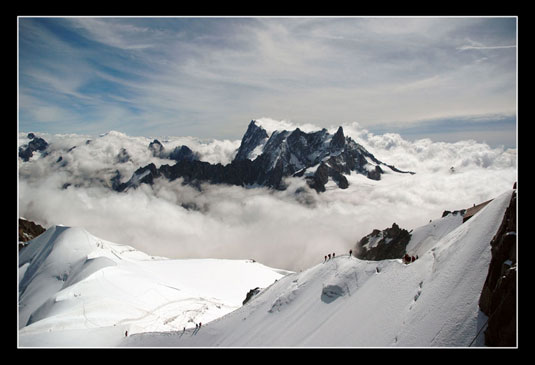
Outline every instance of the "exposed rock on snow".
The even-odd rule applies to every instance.
[[[376,229],[371,233],[363,238],[356,244],[355,253],[356,257],[363,260],[380,260],[401,258],[406,252],[406,247],[411,238],[411,234],[406,230],[401,228],[395,223],[393,223],[392,227],[380,231]]]
[[[260,292],[260,288],[259,287],[255,287],[257,288],[252,289],[248,292],[247,293],[246,297],[242,303],[244,306],[252,297]]]

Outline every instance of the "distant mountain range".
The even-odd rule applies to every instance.
[[[232,162],[226,165],[209,163],[199,160],[197,155],[186,146],[176,147],[170,154],[157,139],[150,143],[149,148],[154,156],[168,158],[177,161],[174,165],[163,164],[158,169],[154,163],[138,168],[127,182],[119,183],[118,177],[113,184],[113,189],[120,192],[138,186],[143,183],[152,184],[155,178],[165,178],[171,181],[182,177],[185,184],[197,185],[201,183],[226,184],[250,187],[266,187],[282,190],[286,189],[285,177],[303,177],[310,187],[318,192],[325,192],[327,184],[331,181],[343,190],[350,185],[345,175],[355,172],[374,180],[380,180],[385,168],[397,173],[415,173],[410,171],[402,171],[377,159],[361,145],[345,135],[341,126],[333,135],[325,129],[314,132],[307,133],[297,128],[292,131],[275,131],[270,134],[254,120],[251,121]]]

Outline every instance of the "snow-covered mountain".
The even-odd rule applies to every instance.
[[[420,238],[412,246],[420,258],[411,264],[403,264],[400,259],[377,261],[363,261],[347,255],[341,255],[303,271],[285,276],[237,310],[186,335],[180,332],[141,334],[123,339],[120,346],[207,347],[425,347],[431,346],[450,347],[483,346],[483,338],[481,330],[488,318],[477,306],[488,270],[491,256],[490,242],[499,227],[511,198],[511,191],[507,191],[495,199],[473,217],[437,240]],[[426,227],[420,233],[432,228]]]
[[[148,255],[129,246],[117,244],[97,238],[81,228],[58,226],[53,226],[32,241],[19,254],[19,341],[21,346],[115,346],[127,330],[129,334],[153,331],[175,331],[193,327],[200,322],[207,323],[240,307],[249,290],[256,287],[265,288],[289,272],[282,270],[273,269],[251,260],[195,259],[172,260]]]
[[[454,347],[483,346],[482,330],[489,318],[477,307],[491,260],[491,241],[501,223],[512,196],[512,191],[505,191],[465,223],[452,214],[413,230],[407,250],[420,258],[407,266],[399,259],[368,261],[342,254],[296,274],[269,268],[250,260],[171,260],[147,255],[130,247],[105,241],[93,236],[83,229],[54,226],[35,239],[21,251],[19,259],[19,345],[24,346],[43,346],[226,347],[426,347],[431,346]],[[246,294],[257,287],[264,288],[243,305]],[[200,329],[194,327],[197,322],[204,323]]]
[[[273,131],[269,137],[264,128],[252,120],[243,138],[235,160],[239,161],[247,159],[254,161],[258,160],[268,175],[273,174],[281,176],[305,176],[309,185],[317,191],[325,191],[325,186],[331,178],[342,189],[347,188],[348,182],[344,175],[355,172],[374,180],[380,180],[380,176],[384,172],[381,165],[399,173],[407,173],[397,169],[378,160],[362,146],[357,143],[349,137],[344,136],[343,128],[340,126],[334,134],[330,134],[325,128],[319,131],[306,133],[298,128],[292,131]]]
[[[205,182],[216,184],[221,183],[242,186],[264,186],[281,190],[286,188],[284,177],[304,177],[309,186],[318,192],[326,191],[325,186],[331,180],[340,188],[345,189],[350,184],[345,176],[354,172],[375,180],[380,180],[385,168],[397,173],[414,173],[409,171],[402,171],[377,159],[362,146],[344,135],[342,126],[333,134],[328,133],[327,129],[307,133],[297,128],[292,131],[274,131],[270,134],[254,120],[251,121],[232,162],[226,165],[209,163],[188,157],[193,154],[190,150],[183,158],[174,158],[177,162],[173,165],[164,164],[158,168],[152,163],[139,168],[127,182],[117,185],[115,190],[122,191],[137,186],[141,183],[151,184],[155,178],[163,177],[169,180],[183,178],[185,183],[199,184]],[[154,140],[149,147],[153,153],[160,153],[160,146]]]

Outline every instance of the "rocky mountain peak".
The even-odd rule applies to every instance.
[[[399,173],[405,173],[388,164],[381,162],[362,146],[344,134],[341,125],[334,134],[330,134],[326,128],[308,133],[296,127],[293,131],[275,130],[269,135],[267,131],[253,119],[249,124],[233,161],[225,166],[218,164],[214,165],[198,160],[195,153],[186,146],[178,147],[168,156],[178,162],[173,166],[163,165],[153,173],[150,168],[152,178],[162,176],[172,180],[182,177],[185,183],[197,184],[204,182],[215,184],[221,183],[245,186],[264,186],[282,190],[286,189],[284,177],[303,177],[310,187],[318,192],[324,192],[331,180],[333,187],[344,189],[350,185],[345,175],[355,172],[374,180],[379,180],[384,171],[381,165]],[[135,172],[132,180],[134,187],[138,182],[153,181],[146,175],[148,170]],[[156,149],[155,141],[148,148]],[[128,184],[122,186],[127,188]]]
[[[159,157],[163,154],[164,150],[164,148],[160,141],[158,139],[154,139],[154,141],[150,143],[148,148],[152,153],[154,157]]]
[[[23,161],[27,162],[33,156],[33,152],[39,151],[43,152],[47,149],[49,145],[43,138],[37,137],[32,133],[28,133],[28,137],[31,141],[26,145],[19,147],[19,157],[21,157]]]
[[[242,139],[240,146],[236,155],[235,160],[253,159],[257,156],[252,156],[252,154],[256,148],[263,145],[269,137],[267,133],[263,128],[256,124],[256,120],[252,120],[249,124],[248,128]]]
[[[331,151],[336,151],[341,149],[344,148],[345,142],[346,142],[342,126],[340,126],[337,131],[333,136],[330,143],[330,147],[329,145]]]

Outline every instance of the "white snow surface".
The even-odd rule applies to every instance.
[[[366,261],[343,255],[296,273],[273,269],[249,260],[196,259],[172,260],[148,255],[132,248],[99,239],[81,228],[54,226],[35,239],[19,254],[19,346],[24,347],[394,347],[454,347],[483,346],[482,335],[476,336],[488,318],[478,309],[479,298],[487,274],[491,256],[490,243],[500,224],[511,197],[510,190],[495,199],[465,223],[461,224],[460,217],[448,216],[414,230],[408,248],[420,258],[407,266],[399,260]],[[242,302],[247,291],[258,286],[264,289],[242,307]],[[203,322],[200,329],[194,328],[197,322]]]
[[[95,237],[82,228],[54,226],[35,239],[19,254],[19,346],[24,347],[105,347],[116,346],[127,330],[129,335],[149,331],[174,331],[185,328],[195,328],[195,323],[207,323],[240,307],[248,291],[256,287],[265,288],[289,272],[282,270],[273,269],[251,260],[193,259],[172,260],[148,255],[129,246],[116,244]]]
[[[419,256],[419,260],[407,265],[398,260],[365,261],[344,255],[282,278],[237,310],[196,330],[160,333],[145,333],[124,338],[119,345],[138,347],[421,347],[456,347],[483,346],[482,336],[477,334],[488,318],[478,309],[479,298],[487,274],[491,256],[490,243],[500,224],[511,197],[511,190],[499,196],[469,220],[461,225],[455,216],[442,218],[439,226],[427,225],[415,231],[415,239],[411,246]]]
[[[463,221],[463,216],[459,213],[455,214],[449,214],[446,216],[436,220],[430,221],[429,224],[414,229],[411,233],[411,239],[407,245],[406,250],[409,255],[414,256],[418,255],[419,256],[423,254],[430,249],[432,249],[441,239],[461,225]]]

